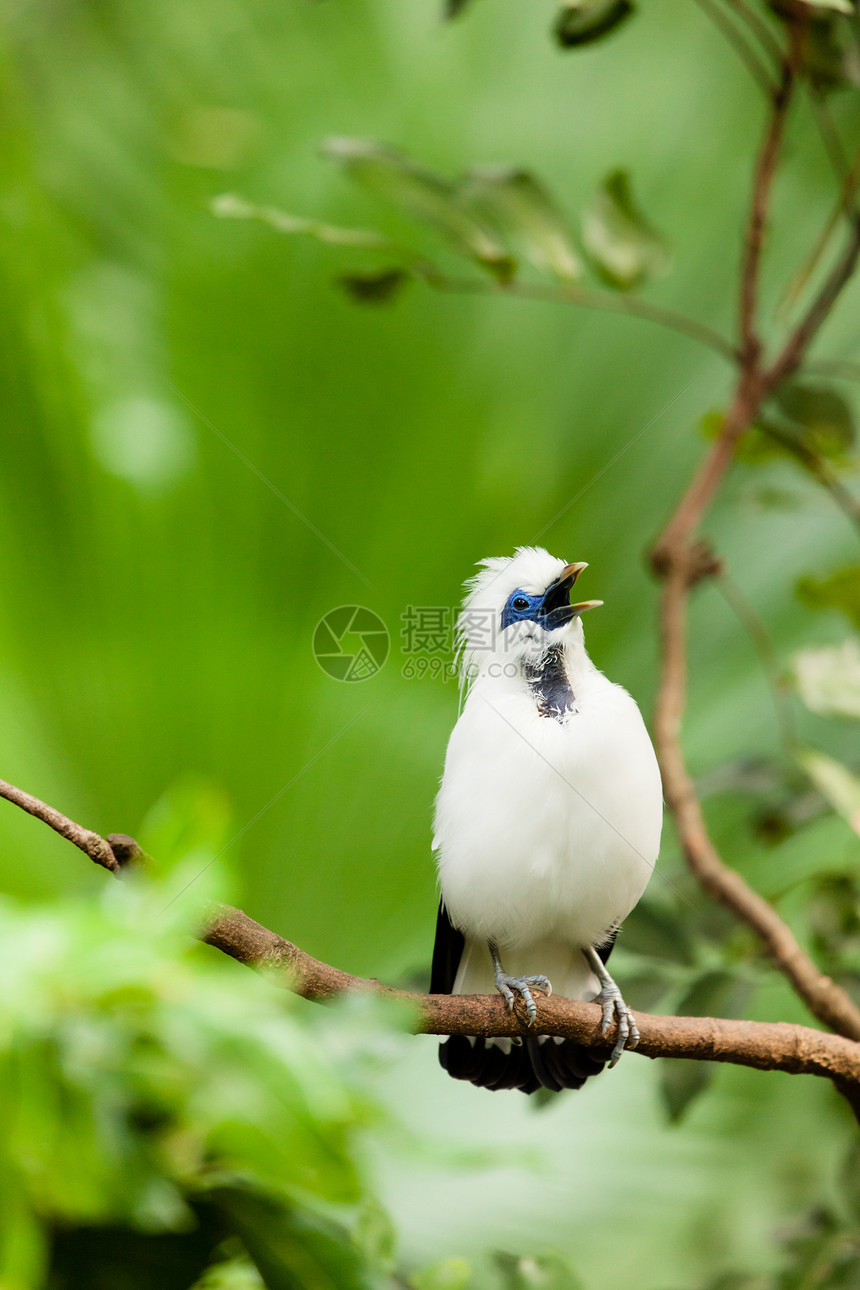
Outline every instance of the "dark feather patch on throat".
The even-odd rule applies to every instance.
[[[538,663],[524,663],[525,675],[541,716],[549,717],[559,721],[574,707],[574,695],[567,674],[564,661],[564,651],[562,645],[553,645],[546,650]]]

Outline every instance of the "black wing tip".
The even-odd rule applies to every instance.
[[[588,1078],[598,1074],[603,1070],[611,1054],[607,1048],[592,1049],[568,1039],[557,1042],[550,1037],[527,1038],[521,1045],[511,1045],[509,1052],[485,1039],[458,1035],[450,1037],[439,1046],[439,1063],[452,1078],[470,1082],[479,1087],[496,1091],[511,1089],[530,1094],[542,1088],[552,1092],[581,1088]]]

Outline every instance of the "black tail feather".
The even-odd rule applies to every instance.
[[[567,1038],[559,1042],[551,1037],[528,1037],[519,1045],[511,1043],[507,1052],[499,1042],[455,1034],[440,1044],[439,1062],[450,1076],[491,1090],[514,1089],[530,1094],[541,1088],[555,1091],[580,1088],[588,1078],[601,1072],[612,1054],[610,1048],[590,1048]],[[463,935],[451,923],[440,901],[432,965],[430,993],[452,993],[465,941]],[[610,941],[597,952],[606,963],[615,941],[614,933]]]

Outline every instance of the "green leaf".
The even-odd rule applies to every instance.
[[[860,628],[860,565],[846,567],[820,581],[809,577],[799,579],[796,590],[802,602],[816,609],[837,609],[845,613],[855,626]]]
[[[574,48],[593,43],[616,31],[635,11],[634,5],[628,0],[568,0],[557,16],[554,28],[554,33],[559,44],[564,48]]]
[[[775,437],[768,433],[768,423],[760,418],[757,423],[751,426],[740,439],[735,455],[735,459],[749,465],[755,465],[784,456],[787,451],[786,447]],[[722,432],[725,420],[725,413],[721,410],[712,410],[702,416],[698,428],[705,439],[715,441]]]
[[[737,1017],[745,1011],[752,989],[752,982],[725,968],[714,968],[707,970],[697,977],[680,999],[675,1011],[677,1016],[722,1017]]]
[[[535,1256],[514,1255],[503,1251],[498,1251],[492,1256],[499,1272],[504,1290],[580,1290],[581,1282],[574,1274],[567,1260],[560,1254],[553,1252]]]
[[[855,431],[852,410],[841,394],[826,386],[816,386],[791,382],[779,388],[775,396],[775,402],[781,413],[799,432],[805,445],[822,457],[841,459],[854,447]]]
[[[501,281],[508,281],[514,275],[514,261],[489,224],[465,206],[455,184],[443,176],[417,165],[394,150],[366,140],[351,138],[332,138],[323,145],[323,153],[338,162],[358,182],[414,219],[430,226],[443,235],[454,248],[483,266]]]
[[[848,823],[855,833],[860,834],[860,779],[839,761],[813,748],[800,746],[796,752],[797,760],[830,804]]]
[[[358,303],[371,304],[382,304],[389,303],[409,280],[411,276],[406,270],[398,268],[391,268],[368,273],[352,273],[339,275],[338,282]]]
[[[652,969],[647,969],[625,973],[624,978],[624,999],[634,1011],[647,1012],[654,1012],[666,995],[672,984],[672,976],[656,966]]]
[[[376,1200],[371,1198],[363,1202],[354,1233],[354,1240],[369,1265],[383,1274],[392,1273],[395,1262],[397,1234],[391,1218]]]
[[[752,983],[736,974],[720,967],[702,972],[692,983],[680,999],[675,1010],[677,1016],[718,1017],[734,1017],[744,1013],[752,988]],[[661,1063],[660,1090],[670,1121],[678,1124],[692,1104],[708,1087],[716,1070],[712,1063],[695,1061],[667,1059]]]
[[[582,264],[576,250],[565,218],[542,183],[526,170],[510,167],[470,169],[460,187],[463,200],[485,214],[491,222],[499,224],[504,232],[516,238],[525,256],[536,268],[553,273],[561,281],[574,283],[582,276]]]
[[[804,704],[814,712],[860,718],[860,645],[856,639],[850,639],[837,646],[812,648],[797,652],[792,661],[794,679]]]
[[[282,234],[308,236],[325,244],[391,251],[392,245],[385,236],[374,231],[337,227],[315,220],[289,214],[274,207],[254,205],[234,194],[225,193],[215,197],[210,204],[210,211],[219,218],[255,220],[265,224]]]
[[[715,1071],[712,1063],[683,1059],[660,1059],[660,1093],[670,1122],[676,1124],[680,1122],[694,1101],[707,1089],[713,1078]]]
[[[832,18],[811,22],[808,27],[803,48],[803,68],[815,90],[824,95],[836,89],[860,86],[860,55],[848,23],[835,13]]]
[[[210,1192],[209,1197],[222,1213],[232,1229],[238,1233],[265,1282],[267,1290],[306,1290],[310,1285],[316,1290],[370,1290],[371,1283],[359,1251],[346,1228],[305,1208],[300,1209],[284,1205],[249,1188],[223,1187]]]
[[[851,15],[855,12],[854,5],[851,0],[801,0],[802,4],[811,9]]]
[[[60,1290],[82,1290],[86,1287],[122,1286],[126,1290],[187,1290],[213,1261],[218,1245],[224,1238],[225,1233],[216,1216],[204,1213],[198,1216],[201,1221],[188,1232],[142,1232],[123,1226],[58,1228],[53,1236],[49,1285]]]
[[[471,0],[446,0],[444,11],[444,15],[447,20],[452,20],[459,16],[468,6]]]
[[[604,180],[584,212],[583,219],[583,243],[599,274],[609,286],[624,290],[640,285],[668,271],[670,260],[666,244],[660,235],[654,231],[634,203],[627,173],[617,169]]]
[[[854,1141],[849,1149],[840,1171],[841,1192],[850,1209],[851,1215],[855,1222],[860,1223],[860,1141]]]
[[[692,963],[693,952],[684,922],[680,915],[650,901],[640,903],[625,922],[623,930],[620,934],[619,946],[641,955],[683,963]]]
[[[432,1264],[410,1278],[410,1286],[417,1290],[464,1290],[468,1285],[472,1272],[471,1264],[464,1258],[457,1256],[451,1256]]]

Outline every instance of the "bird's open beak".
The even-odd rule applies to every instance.
[[[545,626],[552,629],[563,626],[574,618],[590,609],[600,606],[604,602],[597,600],[592,600],[571,604],[569,599],[571,590],[578,577],[588,566],[587,562],[574,562],[566,566],[547,590],[542,605],[542,618]]]

